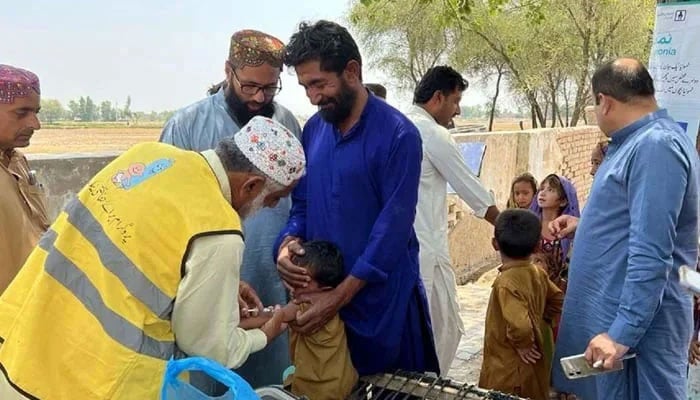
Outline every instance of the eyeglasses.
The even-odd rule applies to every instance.
[[[236,81],[237,81],[242,93],[248,95],[253,96],[258,94],[261,89],[265,97],[273,97],[278,94],[282,90],[282,86],[281,79],[278,78],[278,86],[262,86],[254,84],[243,84],[238,77],[234,69],[232,68],[233,75]]]

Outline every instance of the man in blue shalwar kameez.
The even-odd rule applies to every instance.
[[[307,162],[307,173],[293,193],[290,219],[279,240],[278,268],[283,279],[293,287],[302,287],[307,279],[303,269],[294,266],[292,255],[299,250],[298,241],[327,239],[339,246],[345,260],[346,279],[336,288],[313,296],[299,296],[297,300],[312,303],[291,328],[305,334],[316,331],[339,312],[347,331],[348,345],[353,363],[360,375],[392,371],[397,369],[435,372],[439,369],[432,335],[426,297],[419,274],[417,241],[413,226],[415,216],[422,155],[421,139],[418,130],[404,115],[366,90],[362,83],[361,57],[355,42],[345,28],[332,22],[320,21],[314,24],[302,24],[288,43],[285,63],[293,67],[312,104],[320,109],[305,125],[302,136]]]
[[[273,100],[281,88],[279,76],[283,66],[284,44],[279,40],[264,33],[252,30],[242,30],[233,34],[228,58],[225,66],[226,80],[212,89],[210,96],[178,111],[165,125],[160,141],[190,150],[201,151],[214,148],[221,139],[234,134],[254,116],[259,115],[269,117],[279,122],[299,138],[301,129],[296,119],[290,111]],[[241,269],[241,279],[250,284],[257,293],[264,305],[287,304],[286,291],[276,272],[275,261],[272,257],[272,245],[288,219],[291,200],[284,197],[276,207],[263,210],[243,223],[246,244]],[[237,372],[254,387],[281,383],[283,371],[290,365],[288,335],[281,335],[262,350],[252,354]],[[207,389],[206,385],[200,385],[196,376],[195,382],[200,388],[214,394],[224,391],[223,387]]]
[[[592,79],[598,125],[611,140],[608,150],[595,178],[589,198],[576,231],[569,275],[569,283],[556,347],[555,360],[584,352],[590,363],[603,362],[605,368],[627,353],[636,353],[636,359],[624,361],[625,370],[577,380],[567,380],[558,362],[554,362],[553,383],[558,390],[573,393],[584,400],[633,399],[686,400],[688,349],[692,327],[692,297],[679,286],[678,266],[696,264],[698,244],[698,156],[690,138],[668,114],[656,104],[652,78],[642,64],[633,59],[621,59],[604,64],[597,70]],[[554,232],[567,225],[566,233],[574,223],[573,217],[563,216],[552,224]]]

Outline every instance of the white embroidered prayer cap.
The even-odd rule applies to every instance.
[[[306,162],[302,146],[298,139],[285,127],[272,119],[260,116],[255,116],[238,132],[234,136],[235,143],[252,164],[274,181],[285,186],[289,186],[304,175]]]

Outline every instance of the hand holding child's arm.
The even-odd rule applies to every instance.
[[[283,319],[284,323],[288,323],[296,320],[297,314],[299,311],[299,305],[295,304],[293,301],[282,307]]]
[[[248,330],[261,328],[272,316],[272,313],[261,313],[260,315],[241,318],[239,325],[240,328]]]

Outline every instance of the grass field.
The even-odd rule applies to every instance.
[[[83,153],[113,151],[123,151],[135,144],[148,141],[157,141],[160,135],[162,123],[150,123],[145,126],[128,127],[123,124],[77,123],[61,123],[52,125],[46,125],[34,134],[30,146],[22,151],[26,153],[73,153],[78,152]],[[514,130],[519,130],[518,119],[497,119],[495,123],[495,130],[499,131]],[[478,120],[464,120],[464,123],[478,123],[488,125],[488,121]],[[524,127],[528,128],[530,124],[527,122]]]

